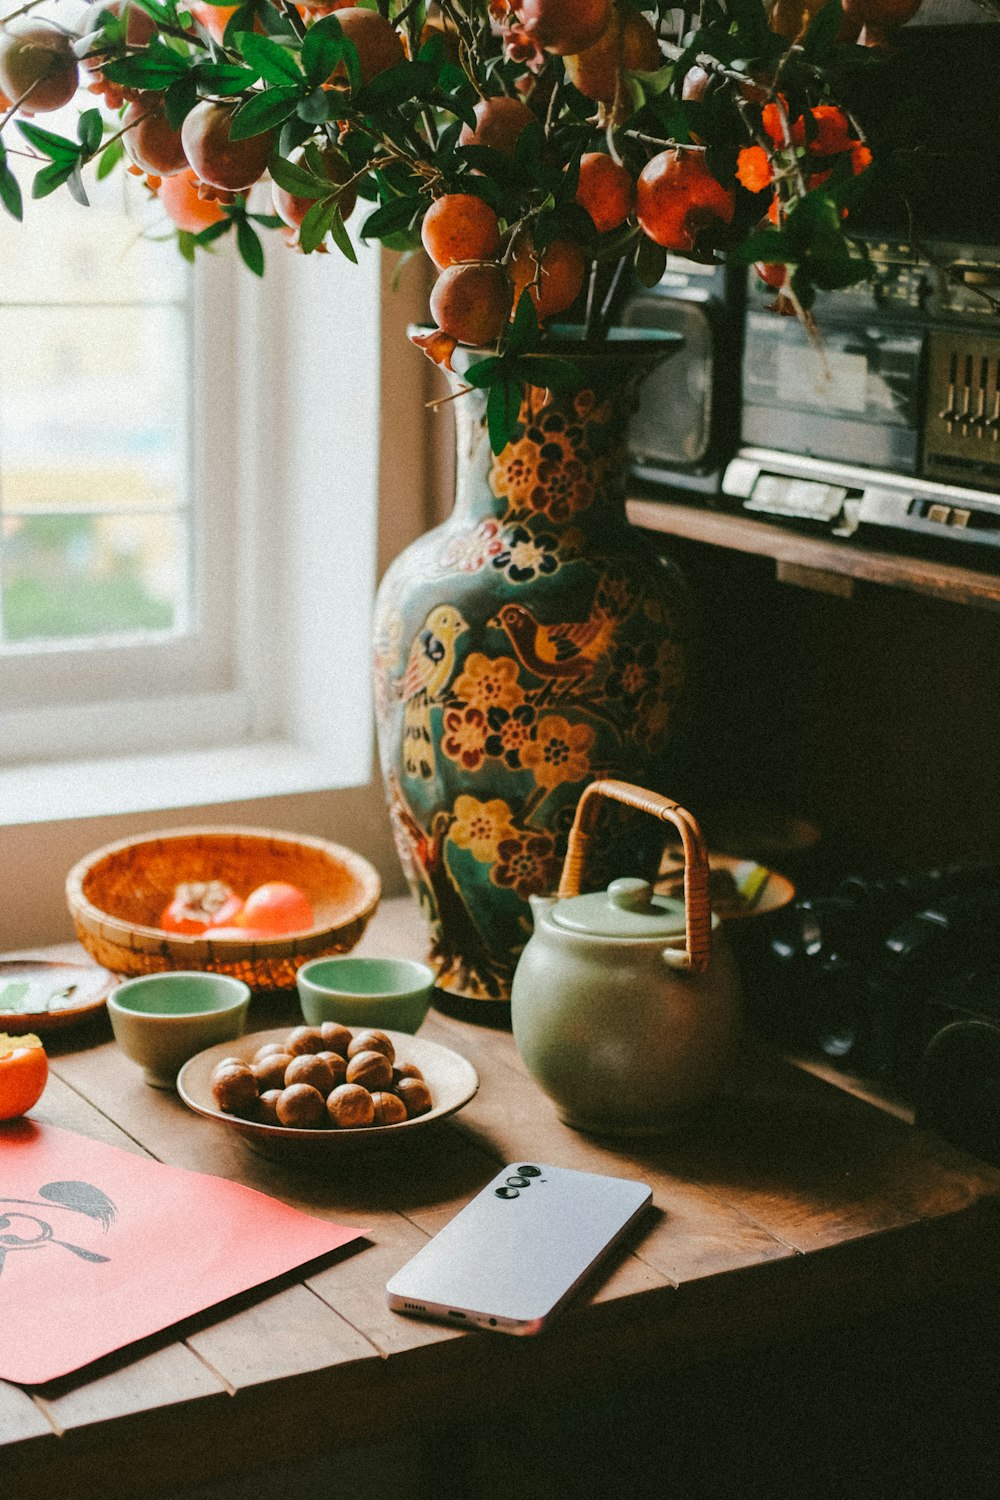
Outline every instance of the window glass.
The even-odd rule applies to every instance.
[[[191,271],[168,238],[158,205],[142,184],[116,174],[102,183],[86,173],[90,209],[75,203],[64,189],[38,201],[29,195],[36,164],[10,154],[24,193],[24,223],[0,213],[0,410],[0,653],[31,649],[31,644],[152,638],[184,632],[192,622],[191,580],[195,565],[190,406],[192,381]],[[77,108],[46,115],[45,128],[75,137]]]

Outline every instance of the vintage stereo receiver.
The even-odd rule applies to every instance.
[[[983,561],[992,547],[1000,561],[1000,253],[974,246],[937,244],[922,258],[909,245],[882,241],[868,247],[878,269],[874,281],[818,298],[819,341],[813,341],[797,320],[773,317],[766,288],[749,290],[742,369],[741,447],[722,477],[722,493],[751,513],[825,526],[838,535],[930,546],[937,541],[974,549]]]

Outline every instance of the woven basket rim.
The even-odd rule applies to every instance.
[[[185,953],[192,959],[217,957],[221,961],[241,956],[248,958],[275,959],[294,956],[329,939],[331,935],[371,916],[381,898],[381,878],[371,862],[349,847],[315,836],[252,826],[215,824],[175,827],[117,840],[95,849],[75,863],[67,874],[65,889],[70,912],[85,930],[132,951]],[[82,884],[93,867],[121,852],[146,845],[203,837],[233,837],[270,843],[304,846],[337,859],[356,877],[361,887],[357,908],[347,911],[335,925],[315,926],[300,933],[248,940],[233,938],[209,938],[202,934],[171,934],[153,926],[129,922],[94,905],[84,893]]]

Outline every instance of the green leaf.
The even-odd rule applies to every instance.
[[[425,97],[436,86],[438,70],[428,63],[402,61],[375,75],[356,95],[356,106],[362,113],[374,113],[382,109],[399,105],[411,99]]]
[[[299,118],[311,125],[320,124],[334,118],[343,107],[334,92],[319,87],[300,98],[296,111]]]
[[[96,169],[96,176],[98,180],[104,180],[125,155],[123,140],[119,139],[111,142],[100,155]]]
[[[31,145],[53,161],[74,163],[80,157],[80,146],[76,143],[36,125],[18,121],[18,129]]]
[[[340,26],[334,14],[322,18],[308,29],[301,45],[301,64],[306,77],[311,83],[320,84],[327,81],[344,56],[345,48]]]
[[[188,56],[182,57],[155,39],[146,51],[128,57],[116,59],[101,64],[101,72],[110,81],[124,86],[142,90],[151,89],[162,91],[167,89],[172,82],[185,76],[191,66]]]
[[[0,201],[9,214],[18,221],[23,221],[23,205],[20,184],[4,160],[0,165]]]
[[[77,130],[78,138],[88,158],[96,153],[100,146],[103,134],[103,121],[100,112],[96,108],[87,110],[79,116]]]
[[[48,166],[42,169],[36,174],[32,187],[32,198],[39,199],[47,196],[67,181],[77,168],[77,160],[53,162]]]
[[[226,233],[232,228],[235,221],[233,217],[228,215],[223,219],[198,232],[193,238],[196,245],[206,246]]]
[[[392,199],[374,212],[365,222],[361,229],[360,234],[362,239],[380,238],[385,234],[410,227],[411,222],[421,206],[421,200],[415,197],[401,197]]]
[[[749,265],[756,261],[770,264],[795,262],[799,257],[801,248],[790,234],[780,228],[764,228],[756,231],[729,253],[729,261],[734,264]]]
[[[470,385],[477,388],[489,388],[498,381],[505,378],[504,372],[507,367],[506,361],[498,356],[490,356],[470,366],[465,372],[463,378]]]
[[[667,260],[667,251],[644,234],[639,237],[636,247],[634,261],[637,278],[642,286],[649,288],[656,286],[661,280],[666,268]]]
[[[802,43],[802,55],[812,62],[819,62],[827,57],[836,44],[842,22],[843,14],[841,0],[828,0],[824,7],[813,15]]]
[[[299,84],[302,80],[303,74],[296,60],[287,49],[269,38],[250,31],[238,32],[235,38],[236,47],[244,58],[265,82],[278,85]]]
[[[519,381],[505,379],[490,386],[487,398],[487,422],[492,452],[499,454],[511,439],[516,429],[524,389]]]
[[[331,186],[328,179],[324,179],[285,158],[276,152],[269,160],[268,170],[272,178],[281,189],[300,197],[314,199],[329,195]]]
[[[519,298],[513,319],[506,338],[506,350],[512,354],[519,354],[537,341],[539,330],[536,310],[530,294],[524,290]]]
[[[236,225],[238,251],[243,261],[256,276],[263,277],[265,265],[263,247],[257,233],[244,218],[239,218]]]
[[[237,108],[231,122],[229,134],[231,141],[248,139],[274,129],[294,112],[299,98],[299,88],[289,86],[269,88],[253,96]]]
[[[160,4],[158,0],[130,0],[130,3],[140,10],[144,12],[161,25],[171,25],[176,23],[176,7],[170,7]],[[209,0],[210,4],[214,0]]]
[[[353,264],[357,265],[357,256],[347,231],[338,200],[336,206],[336,210],[330,225],[331,238],[347,259]]]
[[[179,130],[184,120],[197,103],[199,98],[196,79],[191,73],[171,83],[164,96],[164,114],[172,129]]]
[[[78,204],[89,208],[90,204],[82,178],[81,171],[81,163],[78,159],[66,180],[67,187],[71,195]]]
[[[234,64],[205,62],[197,65],[192,71],[192,75],[204,93],[223,96],[231,96],[243,92],[253,84],[258,75],[256,70]]]
[[[191,264],[195,261],[195,237],[191,232],[178,229],[177,234],[177,247],[182,257]]]
[[[581,389],[585,378],[583,372],[569,360],[548,356],[532,355],[517,362],[517,372],[533,385],[540,388],[547,388],[557,392],[572,392]]]
[[[314,203],[305,216],[299,231],[299,244],[304,253],[309,254],[316,250],[332,227],[334,219],[339,213],[339,204],[336,196],[330,196]]]

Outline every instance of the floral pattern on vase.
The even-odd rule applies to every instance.
[[[513,439],[498,457],[488,447],[484,393],[472,390],[458,402],[458,480],[455,510],[447,522],[414,543],[391,566],[378,592],[375,633],[377,734],[393,829],[404,871],[431,927],[431,954],[439,990],[467,1000],[506,1000],[517,956],[532,932],[528,896],[556,888],[575,807],[583,788],[597,776],[615,776],[657,789],[670,782],[668,747],[685,678],[687,606],[681,577],[626,520],[624,509],[627,419],[650,358],[629,361],[619,353],[585,356],[588,389],[567,396],[528,386]],[[626,822],[609,831],[606,871],[597,850],[593,867],[599,879],[647,868],[655,853]]]

